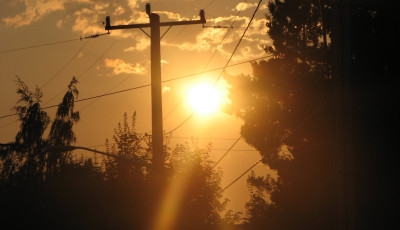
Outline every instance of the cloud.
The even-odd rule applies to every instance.
[[[105,59],[105,63],[106,67],[111,68],[113,69],[113,73],[117,75],[122,74],[120,73],[136,74],[140,74],[140,75],[145,73],[145,68],[138,63],[135,65],[125,62],[123,60],[116,58],[118,59]]]
[[[167,86],[165,86],[162,88],[162,92],[163,94],[171,90],[171,88]]]
[[[136,9],[138,5],[138,0],[123,1],[105,2],[105,0],[95,1],[90,7],[82,7],[78,10],[73,13],[75,20],[73,23],[72,31],[84,34],[94,34],[104,32],[104,25],[98,22],[104,21],[104,15],[110,16],[111,21],[111,25],[123,25],[139,23],[149,23],[148,15],[143,11],[139,11]],[[111,36],[122,38],[133,38],[138,35],[140,31],[134,30],[111,30]],[[145,49],[142,47],[136,47],[139,49]]]
[[[20,2],[24,3],[24,11],[21,12],[13,16],[3,18],[2,20],[7,27],[14,27],[16,28],[29,25],[54,12],[59,11],[65,11],[66,4],[70,3],[83,4],[95,4],[90,0],[24,0]],[[61,26],[58,23],[57,26]]]
[[[129,48],[124,49],[124,52],[141,51],[146,50],[150,45],[150,39],[147,37],[141,36],[139,36],[135,38],[136,42],[135,46],[127,47]]]
[[[190,19],[186,17],[182,17],[181,14],[168,11],[155,11],[151,13],[154,13],[159,14],[161,18],[163,15],[167,17],[167,19],[175,21],[177,21],[190,20]]]
[[[243,16],[239,17],[233,16],[229,16],[225,17],[219,17],[208,20],[207,24],[212,25],[225,26],[229,27],[234,20],[233,27],[229,31],[229,33],[225,36],[228,31],[228,28],[208,28],[204,29],[195,35],[195,42],[174,43],[166,41],[162,41],[163,46],[175,47],[185,51],[195,51],[197,52],[212,51],[216,49],[219,54],[227,58],[229,58],[234,48],[242,35],[251,18]],[[254,18],[250,27],[247,31],[240,45],[233,58],[233,61],[237,61],[260,57],[265,53],[262,47],[272,42],[268,37],[266,25],[267,19],[263,18]]]
[[[64,21],[62,20],[58,20],[56,24],[57,28],[61,29],[63,25]]]
[[[24,0],[25,7],[25,11],[12,17],[7,17],[2,19],[6,26],[10,27],[14,27],[16,28],[28,25],[33,22],[37,21],[44,16],[56,11],[64,10],[64,2],[57,0]]]
[[[234,11],[241,11],[239,10],[243,11],[257,6],[257,3],[253,3],[239,2],[235,7],[233,10]]]

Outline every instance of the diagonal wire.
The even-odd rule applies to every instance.
[[[124,82],[130,78],[129,76],[119,82],[111,88],[110,89],[106,91],[106,93],[110,93],[112,90],[116,88]],[[94,100],[89,103],[83,107],[79,109],[80,113],[82,111],[100,99],[98,98]]]
[[[111,95],[129,91],[138,89],[151,86],[151,84],[145,84],[147,85],[143,85],[118,91],[113,92],[99,95],[88,98],[78,100],[74,101],[77,102],[89,100],[97,98]],[[193,76],[207,72],[211,72],[217,70],[223,69],[226,67],[219,67],[221,68],[217,68],[210,70],[194,74],[173,78],[166,80],[162,81],[162,83],[178,80]],[[263,57],[246,61],[230,65],[226,66],[228,67],[235,66],[241,64],[267,58],[270,56],[266,56],[264,57]],[[17,115],[17,113],[12,113],[14,114],[11,114],[0,116],[0,119],[8,117]],[[44,107],[41,109],[45,109],[52,108],[57,106],[59,105],[53,105],[51,106]],[[97,61],[87,68],[85,72],[91,68]],[[81,76],[85,73],[83,73],[79,76]]]
[[[221,194],[223,192],[235,183],[242,177],[247,174],[247,173],[261,162],[263,158],[261,158],[250,167],[234,180],[221,190]]]
[[[214,3],[215,0],[213,0],[207,4],[203,9],[206,9],[207,8]]]
[[[207,63],[203,69],[203,71],[207,68],[216,54],[218,50],[226,38],[229,33],[231,29],[232,28],[229,28],[224,35],[224,36],[220,42],[215,49],[215,50]],[[173,108],[163,119],[164,121],[170,115],[184,102],[185,98],[182,98]],[[236,20],[237,20],[240,13],[241,12],[244,5],[247,0],[244,1],[242,5],[236,16],[236,18],[232,21],[231,26],[232,27]],[[194,113],[189,116],[191,117],[196,113]],[[200,78],[196,79],[199,80],[199,79]]]
[[[323,106],[325,106],[328,101],[328,99],[325,99],[320,105],[309,114],[306,118],[301,121],[297,127],[295,127],[295,128],[291,134],[292,135],[302,126],[310,119],[314,116],[314,114],[318,112]],[[263,160],[264,159],[263,157],[256,162],[250,167],[246,170],[234,180],[225,187],[222,189],[221,193],[238,181],[238,180],[246,174]],[[289,135],[287,136],[281,140],[281,144],[287,139]]]
[[[260,0],[250,20],[239,41],[235,47],[232,53],[225,66],[229,66],[228,65],[236,51],[245,35],[255,16],[256,12],[257,12],[262,1],[263,0]],[[216,80],[214,84],[214,86],[215,86],[222,76],[222,75],[225,71],[225,69],[222,70],[218,78]]]
[[[225,70],[232,58],[234,54],[239,46],[249,27],[251,23],[254,18],[256,13],[259,8],[260,4],[261,4],[262,0],[260,0],[249,22],[240,39],[232,53],[226,64],[218,77],[214,83],[214,88],[220,79]],[[195,112],[192,113],[192,114],[187,117],[184,121],[175,128],[172,130],[167,133],[171,133],[176,130],[189,120],[190,120],[190,118],[194,116]]]
[[[87,42],[80,47],[80,49],[69,59],[67,63],[65,63],[59,71],[44,83],[41,87],[42,90],[53,80],[70,64],[75,58],[75,57],[79,55],[79,54],[82,50],[90,41],[91,40],[87,40]]]
[[[98,59],[86,68],[77,78],[78,80],[83,77],[86,73],[87,72],[104,57],[107,52],[113,47],[117,40],[115,40],[101,55]],[[58,94],[54,96],[45,103],[46,104],[47,104],[52,101],[57,97],[66,91],[67,90],[64,90],[58,93]]]
[[[240,136],[230,147],[220,158],[213,166],[211,169],[214,169],[224,158],[232,149],[239,141],[242,137]]]
[[[26,47],[18,48],[13,49],[5,50],[0,51],[0,54],[5,53],[17,51],[28,49],[41,47],[46,46],[48,46],[60,44],[70,42],[82,40],[79,38],[77,39],[73,39],[61,41],[56,42],[48,43],[37,45],[30,46]]]

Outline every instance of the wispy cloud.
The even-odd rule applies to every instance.
[[[124,49],[124,52],[141,51],[146,50],[150,45],[150,39],[147,37],[142,36],[139,36],[135,37],[136,42],[135,46],[127,47],[129,48]]]
[[[154,11],[153,13],[159,14],[161,16],[159,17],[165,16],[167,19],[175,21],[190,20],[189,18],[185,17],[184,18],[181,14],[168,11]]]
[[[171,90],[171,88],[167,86],[165,86],[162,88],[162,92],[163,94]]]
[[[12,17],[7,17],[2,19],[6,26],[18,28],[19,27],[28,25],[33,22],[38,21],[42,17],[56,11],[64,10],[64,2],[57,0],[24,0],[25,7],[25,11]]]
[[[257,3],[253,3],[239,2],[235,7],[233,10],[234,11],[241,11],[239,10],[243,11],[257,6]]]
[[[140,74],[140,75],[145,73],[145,68],[138,63],[135,65],[126,62],[122,60],[117,58],[118,59],[105,59],[105,65],[107,68],[111,68],[113,69],[113,73],[117,75],[124,73],[133,74]]]
[[[225,57],[229,57],[231,54],[239,39],[242,35],[251,18],[243,16],[239,17],[233,16],[229,16],[225,17],[218,17],[207,21],[207,25],[216,25],[229,27],[234,20],[233,27],[225,38],[228,28],[207,28],[195,35],[195,42],[174,43],[167,40],[162,42],[163,46],[175,47],[185,51],[194,51],[199,52],[215,50],[216,49],[219,54]],[[258,57],[264,54],[263,46],[271,43],[271,40],[268,38],[266,24],[267,20],[264,18],[253,19],[250,27],[247,31],[245,36],[242,41],[239,48],[236,52],[233,59],[237,61]]]

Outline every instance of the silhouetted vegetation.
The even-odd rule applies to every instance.
[[[172,147],[168,145],[168,136],[164,147],[166,158],[161,176],[152,174],[151,139],[149,135],[138,133],[135,128],[135,114],[130,117],[125,113],[122,122],[116,128],[111,142],[106,141],[107,152],[115,157],[106,157],[100,162],[91,158],[74,158],[68,147],[77,141],[72,127],[80,120],[79,113],[74,110],[74,103],[78,95],[77,80],[72,79],[52,121],[41,105],[42,92],[38,87],[32,91],[17,77],[17,93],[20,97],[14,109],[18,115],[20,126],[13,143],[0,144],[0,229],[148,229],[158,225],[171,229],[272,229],[278,230],[307,229],[336,229],[343,213],[338,208],[340,199],[348,199],[349,211],[345,216],[350,224],[349,229],[384,229],[396,225],[398,181],[396,170],[396,134],[398,125],[395,66],[399,59],[394,35],[397,22],[394,8],[390,2],[369,0],[340,5],[337,1],[301,0],[273,0],[268,3],[267,25],[273,43],[265,47],[266,52],[274,56],[269,60],[252,63],[253,76],[226,76],[232,103],[227,112],[235,115],[245,121],[240,132],[246,141],[258,150],[263,158],[262,162],[277,172],[278,176],[249,174],[247,181],[250,195],[246,208],[245,223],[238,225],[241,214],[229,211],[222,217],[227,201],[222,199],[221,172],[214,169],[208,158],[210,147],[200,150],[195,141]],[[342,65],[349,65],[345,90],[347,110],[342,114],[338,113],[337,82],[338,59]],[[338,135],[346,135],[347,148],[351,149],[353,162],[343,171],[338,170]],[[350,25],[349,47],[342,48],[337,39],[340,29]],[[354,180],[347,189],[348,197],[340,197],[339,182],[350,175]],[[342,6],[349,9],[349,19],[342,15],[342,28],[335,25],[337,15]],[[346,117],[348,128],[337,121],[340,116]],[[346,129],[349,133],[337,133]]]
[[[357,229],[381,229],[394,221],[393,215],[380,210],[394,211],[394,207],[390,203],[396,197],[394,193],[394,172],[393,137],[387,133],[397,122],[394,115],[394,105],[389,102],[394,100],[395,61],[396,57],[394,35],[392,37],[394,12],[387,2],[369,1],[351,2],[350,6],[334,1],[283,1],[275,0],[268,3],[267,25],[273,44],[265,47],[266,52],[274,55],[270,60],[253,63],[253,76],[229,76],[231,107],[227,110],[244,120],[241,132],[247,143],[259,150],[265,164],[278,173],[279,177],[275,179],[269,175],[263,176],[249,175],[248,182],[251,194],[250,199],[246,206],[248,218],[247,225],[256,229],[336,229],[342,214]],[[346,77],[350,83],[346,85],[345,103],[350,109],[345,113],[338,114],[337,85],[335,72],[340,59],[341,65],[350,64]],[[340,171],[338,167],[337,135],[346,135],[346,148],[351,148],[354,155],[352,165],[346,165],[349,171]],[[350,46],[343,48],[339,45],[337,31],[343,32],[346,26],[350,26]],[[342,176],[355,178],[350,187],[345,188],[348,197],[340,197],[338,184]],[[348,122],[350,134],[338,132],[337,118],[343,116]],[[338,15],[343,24],[335,31],[335,14],[339,14],[343,8],[349,9],[348,22],[345,15]],[[339,199],[347,199],[349,213],[344,215],[337,208]]]
[[[42,96],[40,89],[30,91],[27,85],[18,78],[16,81],[20,98],[15,109],[19,116],[21,127],[15,142],[1,145],[0,192],[0,216],[2,229],[24,229],[28,228],[53,229],[151,229],[160,219],[168,222],[170,229],[212,229],[219,225],[222,220],[219,213],[224,210],[227,201],[221,201],[222,197],[220,185],[221,173],[212,168],[212,162],[208,160],[209,146],[206,150],[198,148],[195,141],[171,148],[166,145],[167,158],[163,175],[155,176],[151,174],[151,139],[149,135],[138,133],[135,128],[135,113],[130,120],[125,113],[122,123],[115,129],[112,143],[106,142],[107,152],[115,157],[105,157],[100,163],[98,157],[76,159],[66,147],[76,142],[76,137],[73,131],[73,125],[80,120],[79,113],[74,111],[74,101],[78,95],[77,80],[73,78],[63,99],[58,108],[55,119],[51,122],[47,113],[42,109],[40,100]],[[43,137],[48,126],[50,129],[48,137]]]

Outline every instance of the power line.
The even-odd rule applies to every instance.
[[[248,172],[252,169],[258,164],[262,161],[263,158],[262,158],[256,162],[250,167],[245,171],[238,177],[234,180],[221,190],[221,194],[223,192],[235,183]]]
[[[26,47],[12,49],[0,51],[0,55],[2,53],[5,53],[17,51],[28,49],[41,47],[55,45],[65,43],[76,41],[82,40],[79,38],[77,39],[73,39],[61,41],[56,42],[48,43],[37,45],[30,46]]]
[[[201,74],[209,72],[211,72],[225,68],[226,67],[219,67],[221,68],[216,68],[209,70],[197,73],[187,75],[180,77],[173,78],[166,80],[162,81],[162,83],[164,83],[168,82],[182,79],[195,76]],[[273,56],[271,54],[270,56],[266,56],[259,58],[254,59],[241,62],[230,65],[227,67],[230,67],[243,64],[246,63],[263,59]],[[81,111],[92,104],[96,102],[94,100],[93,102],[87,105],[81,109],[79,110]],[[141,88],[150,86],[150,84],[146,84],[148,85],[138,86]],[[135,89],[137,88],[135,87],[136,88],[131,88],[123,91],[123,92],[128,91]],[[177,129],[183,124],[180,125],[180,126],[169,132],[167,134],[171,133]],[[126,80],[126,79],[124,80],[113,87],[114,88],[116,87]],[[121,93],[118,91],[114,93]],[[56,96],[60,95],[62,92],[57,95]],[[193,113],[190,117],[194,115],[194,113]],[[187,118],[188,121],[191,118]],[[0,119],[2,118],[4,117],[0,117]],[[96,60],[95,64],[97,62]],[[109,92],[111,90],[110,88]],[[55,97],[51,98],[54,99],[54,98]],[[108,93],[107,91],[106,94]],[[77,102],[79,101],[74,101]]]
[[[213,69],[197,73],[179,77],[174,78],[162,81],[162,83],[178,80],[194,76],[200,74],[217,70],[223,69],[227,67],[230,67],[250,62],[271,57],[269,56],[264,56],[266,57],[262,57],[241,62],[223,67]],[[86,98],[77,100],[74,102],[79,102],[93,99],[102,97],[121,93],[129,91],[143,88],[151,86],[151,84],[147,84],[143,85],[118,91],[102,94],[99,95]],[[11,114],[0,116],[0,119],[8,117],[17,115],[17,113],[12,113],[14,114]],[[53,105],[51,106],[44,107],[41,109],[47,109],[59,106],[57,105]],[[85,72],[93,66],[96,62],[91,65],[86,70]],[[81,77],[84,73],[80,75]],[[108,47],[111,48],[111,47],[112,46]]]
[[[243,34],[240,39],[232,53],[226,64],[223,68],[223,69],[218,77],[214,83],[214,85],[215,87],[217,83],[221,77],[232,58],[234,54],[239,46],[243,38],[244,37],[247,30],[255,16],[256,13],[259,8],[260,4],[261,4],[262,0],[260,0],[252,16],[252,17],[249,22],[246,29],[244,30]],[[171,133],[176,130],[188,121],[196,113],[193,113],[187,117],[184,121],[177,126],[177,127],[167,133]]]
[[[82,37],[75,39],[64,40],[55,42],[46,43],[24,47],[5,50],[0,51],[0,54],[5,53],[13,52],[23,50],[48,46],[60,44],[67,43],[75,41],[81,41],[85,39],[96,38],[100,36],[108,34],[109,33],[104,33],[102,34],[96,34],[84,37]],[[99,21],[91,24],[90,25],[98,23],[103,21]]]
[[[228,65],[236,51],[245,35],[249,27],[255,16],[256,12],[257,12],[262,1],[263,0],[260,0],[250,20],[239,41],[235,47],[231,55],[226,64],[226,66]],[[225,70],[226,69],[224,69],[219,76],[215,82],[214,85],[218,82]]]
[[[212,72],[218,70],[224,69],[228,67],[231,67],[239,65],[246,63],[251,62],[268,58],[273,56],[274,55],[270,55],[266,56],[249,60],[245,61],[244,61],[237,63],[222,67],[220,67],[208,70],[200,72],[187,75],[180,77],[173,78],[166,80],[163,81],[163,83],[171,81],[173,81],[186,78],[191,77],[205,73]]]
[[[89,39],[88,41],[84,43],[86,44],[83,44],[81,48],[69,59],[67,63],[63,65],[61,69],[54,75],[44,83],[41,87],[42,90],[53,80],[70,64],[75,58],[75,57],[79,55],[79,54],[82,50],[90,41]]]
[[[97,58],[95,62],[94,62],[90,65],[78,76],[77,77],[78,80],[88,72],[95,64],[102,59],[109,50],[113,47],[117,40],[114,41],[114,42],[110,44],[104,52]],[[57,95],[54,96],[45,103],[46,104],[47,104],[52,101],[57,97],[67,90],[62,90],[64,91],[60,91]]]
[[[234,29],[244,29],[247,27],[237,27],[229,26],[213,25],[205,25],[202,27],[207,28],[213,28],[217,29],[221,28],[221,29],[225,28]],[[265,27],[249,27],[247,28],[260,29]]]
[[[206,9],[207,8],[214,3],[215,0],[213,0],[207,4],[203,9]]]
[[[173,136],[170,138],[181,139],[187,139],[204,140],[216,140],[227,141],[236,140],[236,138],[226,138],[210,137],[183,137],[177,136]]]
[[[223,154],[217,162],[213,165],[212,169],[216,167],[223,159],[232,149],[239,141],[241,139],[241,135],[230,147],[225,153],[226,154]]]
[[[241,152],[258,152],[258,150],[250,149],[214,149],[212,148],[208,150],[213,151],[228,151],[226,150]],[[99,144],[97,145],[92,145],[88,147],[84,147],[86,148],[90,148],[103,147],[107,145],[103,144]]]
[[[294,128],[292,133],[290,134],[292,135],[303,125],[317,112],[327,103],[328,99],[326,99],[304,119],[302,120],[304,121],[300,122],[298,126]],[[234,180],[225,187],[223,188],[221,192],[225,192],[224,191],[235,183],[248,172],[252,169],[264,159],[265,158],[261,158],[250,167],[247,169]],[[282,144],[289,136],[289,135],[287,136],[281,140],[280,144]]]
[[[151,86],[151,84],[146,84],[148,85],[144,85],[131,88],[123,90],[107,93],[99,95],[86,98],[77,100],[74,102],[80,102],[94,99],[103,97],[108,96],[125,92],[129,91],[143,88]],[[43,109],[45,109],[44,107]]]
[[[194,116],[195,113],[193,112],[192,114],[188,116],[185,120],[173,129],[166,133],[167,134],[173,133],[174,131],[178,129],[190,119]]]
[[[224,36],[220,42],[215,49],[215,50],[207,63],[203,69],[203,70],[208,67],[208,66],[211,62],[212,58],[213,59],[217,52],[219,47],[221,46],[224,40],[225,40],[231,29],[228,29],[224,35]],[[164,120],[170,115],[182,104],[185,99],[186,98],[182,98],[173,108],[163,119]],[[230,26],[232,27],[234,23],[237,19],[244,5],[244,4],[247,0],[244,1],[242,5],[236,16],[236,17],[232,22]],[[203,25],[203,29],[205,27],[204,23]],[[190,115],[191,116],[195,115],[194,114]]]
[[[129,76],[119,82],[111,88],[110,89],[105,92],[108,93],[120,85],[128,79],[130,78]],[[90,102],[90,103],[79,109],[80,113],[82,111],[94,103],[98,100],[99,100],[99,98],[97,99]]]

